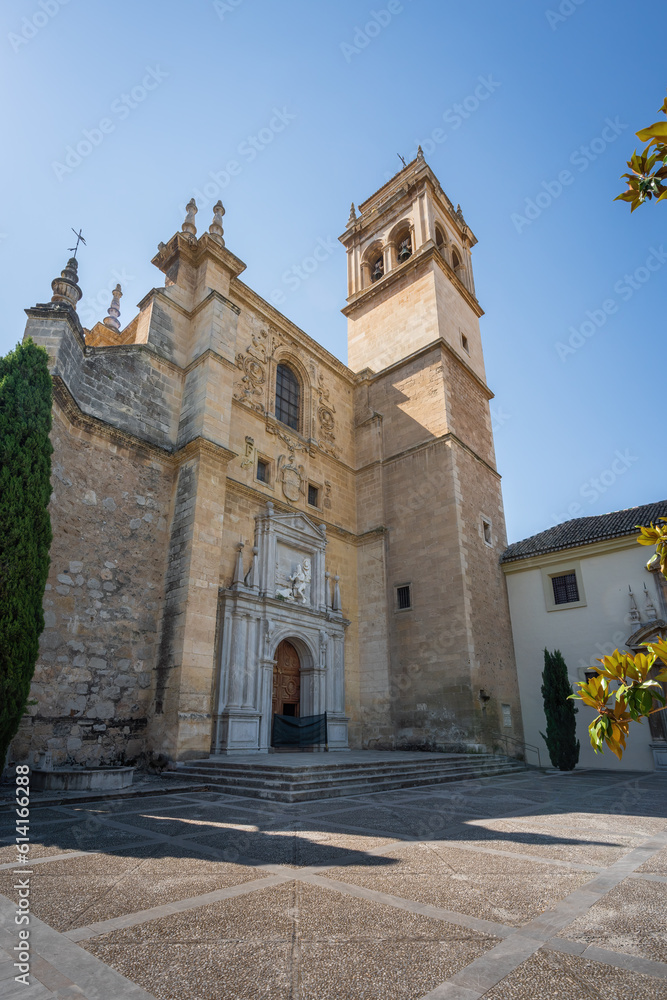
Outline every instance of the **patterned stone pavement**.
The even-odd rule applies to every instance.
[[[30,817],[30,985],[15,982],[17,884],[12,812],[0,812],[0,993],[5,1000],[220,1000],[555,1000],[667,1000],[667,775],[583,771],[570,774],[528,772],[444,785],[292,805],[259,801],[199,790],[37,806]]]

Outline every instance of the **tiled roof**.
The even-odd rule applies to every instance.
[[[502,563],[523,559],[538,554],[547,553],[635,533],[637,525],[647,526],[657,521],[661,517],[667,517],[667,500],[630,508],[601,515],[577,518],[564,522],[523,540],[510,544],[501,557]]]

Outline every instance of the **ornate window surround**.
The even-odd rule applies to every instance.
[[[313,435],[313,397],[312,382],[308,372],[302,361],[291,350],[279,349],[271,359],[269,368],[270,396],[268,414],[290,433],[295,433],[306,439],[311,439]],[[277,370],[279,365],[284,365],[290,369],[299,383],[300,393],[298,421],[297,429],[281,422],[276,413],[276,394]]]

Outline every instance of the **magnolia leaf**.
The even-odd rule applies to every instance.
[[[667,122],[657,122],[649,126],[636,132],[637,137],[643,142],[654,142],[660,139],[661,140],[667,139]]]

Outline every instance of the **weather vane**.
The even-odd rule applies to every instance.
[[[404,167],[407,165],[405,160],[403,156],[401,154],[397,154],[402,163]]]
[[[78,233],[71,227],[73,232],[77,238],[76,246],[73,248],[68,248],[68,252],[73,252],[75,259],[78,250],[79,242],[83,243],[84,247],[86,245],[86,241],[83,236],[80,228]]]

